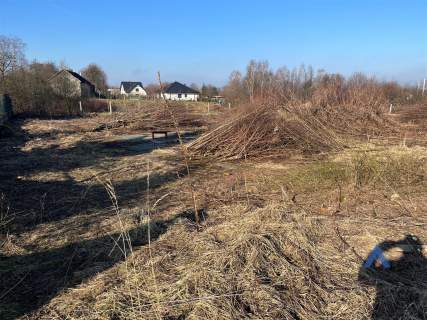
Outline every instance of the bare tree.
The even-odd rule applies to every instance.
[[[190,86],[191,89],[192,87],[192,89],[200,92],[200,88],[199,87],[196,83],[192,83]]]
[[[248,65],[247,68],[246,72],[245,83],[249,96],[250,103],[254,102],[255,82],[255,76],[256,62],[255,60],[251,60]]]
[[[17,38],[11,38],[4,36],[0,36],[0,79],[3,83],[7,74],[15,69],[20,66],[24,64],[25,60],[24,51],[25,45],[21,39]]]
[[[269,68],[269,64],[266,60],[264,61],[260,61],[255,64],[255,94],[261,98],[262,99],[266,98],[265,97],[266,91],[270,84],[272,79],[272,73]]]
[[[54,92],[56,96],[56,102],[62,104],[66,107],[66,111],[68,115],[71,115],[77,113],[77,103],[81,98],[80,85],[76,85],[66,74],[62,73],[55,77],[53,82],[51,80],[51,85]]]
[[[106,74],[100,66],[94,63],[91,63],[85,68],[81,71],[83,76],[86,78],[95,85],[97,89],[101,91],[102,93],[106,94],[108,87],[107,82],[107,78]]]
[[[206,84],[203,84],[201,90],[201,94],[203,97],[207,97],[210,98],[219,94],[219,92],[218,88],[210,84],[204,85]]]
[[[233,71],[230,75],[228,84],[224,87],[223,92],[223,93],[227,100],[231,101],[234,104],[238,104],[243,102],[247,100],[247,95],[242,78],[241,72],[237,71]]]

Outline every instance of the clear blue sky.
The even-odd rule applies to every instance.
[[[30,0],[0,0],[0,34],[20,37],[27,44],[26,55],[29,60],[64,62],[77,71],[93,61],[100,64],[108,74],[110,84],[117,84],[123,80],[139,80],[146,83],[155,81],[156,71],[160,70],[165,81],[177,80],[189,84],[193,82],[224,85],[231,71],[235,69],[243,71],[249,59],[267,59],[274,68],[284,65],[292,68],[302,63],[310,64],[316,69],[322,68],[332,72],[340,72],[347,75],[358,70],[383,79],[392,79],[407,83],[427,76],[427,0],[265,0],[174,1],[170,0],[154,1]]]

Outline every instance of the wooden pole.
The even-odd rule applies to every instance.
[[[426,80],[424,77],[422,90],[422,94],[423,96],[426,88]]]
[[[389,112],[391,115],[393,107],[393,106],[394,105],[390,104]]]
[[[231,109],[231,103],[229,101],[228,106],[228,108]]]
[[[79,101],[79,105],[80,113],[83,113],[82,103],[83,102]]]
[[[112,114],[112,104],[110,99],[109,102],[109,113]]]
[[[210,109],[210,102],[208,102],[207,107],[207,112],[209,115]]]

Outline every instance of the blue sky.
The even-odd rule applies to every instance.
[[[27,44],[26,55],[29,60],[64,62],[76,72],[91,62],[99,63],[107,73],[110,83],[114,85],[126,80],[138,80],[144,83],[154,82],[159,69],[165,81],[225,84],[231,71],[237,69],[243,71],[249,59],[267,59],[273,68],[283,66],[296,67],[303,63],[332,72],[340,72],[346,75],[359,71],[385,79],[397,80],[403,83],[413,82],[427,76],[427,0],[299,0],[289,1],[283,0],[245,1],[241,0],[191,1],[143,1],[33,0],[0,0],[1,6],[0,23],[0,34],[20,37]]]

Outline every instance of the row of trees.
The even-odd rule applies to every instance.
[[[411,87],[404,87],[395,82],[381,82],[360,73],[356,73],[347,78],[339,74],[331,74],[321,70],[315,72],[311,66],[302,66],[291,70],[284,66],[273,71],[270,67],[268,61],[259,61],[251,60],[248,64],[244,75],[238,71],[232,71],[228,83],[224,88],[222,94],[229,100],[238,104],[243,103],[296,101],[304,103],[310,101],[319,105],[351,103],[355,101],[356,96],[365,96],[369,99],[376,97],[392,103],[408,103],[408,101],[415,101],[421,97],[421,91]]]

